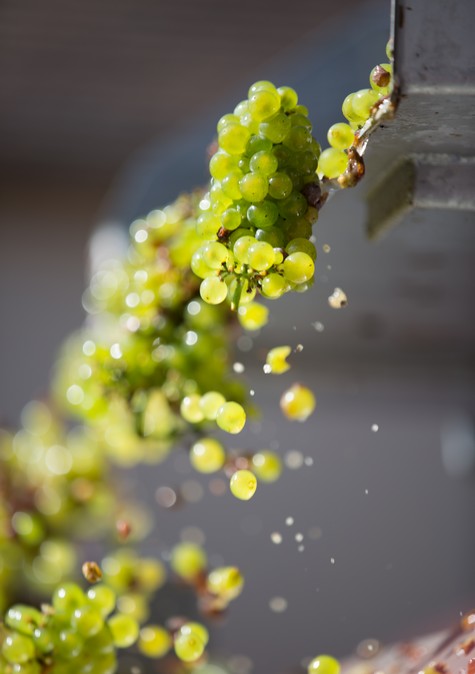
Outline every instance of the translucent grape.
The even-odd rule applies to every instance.
[[[266,177],[258,173],[248,173],[239,181],[239,188],[243,198],[250,202],[260,202],[266,197],[268,190],[268,183]]]
[[[114,643],[117,648],[127,648],[134,644],[137,640],[139,635],[139,626],[136,620],[129,616],[118,613],[110,618],[107,623],[112,635]]]
[[[354,142],[354,132],[348,124],[342,123],[337,123],[330,127],[327,134],[327,138],[330,146],[339,150],[344,150],[349,148]]]
[[[172,645],[172,639],[169,632],[160,626],[156,625],[147,625],[141,629],[138,643],[138,647],[141,653],[152,658],[160,658],[167,654]]]
[[[207,562],[207,558],[205,552],[198,546],[189,542],[179,544],[173,548],[171,559],[171,567],[173,571],[186,580],[192,581],[206,568]]]
[[[284,140],[284,145],[295,153],[300,152],[308,148],[312,140],[311,129],[305,126],[297,126],[293,125]]]
[[[301,252],[305,253],[311,257],[315,261],[317,256],[317,252],[315,246],[306,238],[301,237],[292,239],[287,245],[285,249],[288,254],[291,254],[297,252]]]
[[[231,155],[241,155],[245,150],[251,134],[247,128],[241,125],[233,124],[225,127],[218,133],[218,140],[220,147]]]
[[[208,631],[205,626],[200,623],[194,622],[188,622],[180,627],[180,632],[184,634],[193,634],[201,640],[206,647],[209,641],[209,635]]]
[[[183,418],[190,423],[198,423],[204,420],[204,415],[201,408],[201,397],[197,394],[192,394],[194,395],[186,396],[182,401],[180,407],[180,412]]]
[[[218,411],[216,419],[216,422],[221,429],[231,434],[238,434],[244,428],[246,421],[246,414],[242,406],[236,402],[230,401],[221,406]]]
[[[234,114],[226,114],[220,118],[217,125],[217,129],[218,133],[224,128],[229,125],[232,124],[239,124],[239,116],[238,116]]]
[[[392,64],[380,64],[373,68],[370,74],[370,82],[371,88],[378,92],[382,97],[388,94],[390,90],[392,70]]]
[[[274,264],[275,256],[273,247],[268,243],[260,241],[257,241],[249,246],[247,253],[248,261],[249,265],[254,269],[258,271],[263,271],[269,269]]]
[[[225,463],[226,455],[224,448],[218,441],[212,438],[203,438],[192,445],[190,453],[190,460],[194,468],[200,472],[205,473],[212,473],[221,469]]]
[[[252,468],[258,479],[264,482],[271,483],[276,481],[280,477],[282,470],[282,463],[278,455],[273,452],[267,450],[263,450],[253,455],[252,460]]]
[[[252,224],[257,228],[268,228],[273,226],[276,222],[279,216],[279,212],[276,204],[266,200],[260,203],[252,204],[247,211],[247,217],[250,223]]]
[[[72,625],[82,637],[87,638],[91,637],[100,632],[104,625],[103,618],[100,612],[91,606],[86,605],[75,610],[72,617],[71,622]]]
[[[210,276],[215,274],[214,270],[210,269],[203,259],[202,249],[198,249],[193,255],[191,259],[191,269],[199,278],[204,279]]]
[[[262,90],[266,90],[270,91],[274,93],[278,91],[275,86],[272,82],[265,80],[261,80],[256,82],[251,85],[248,91],[248,96],[249,98],[258,91]]]
[[[219,269],[226,261],[228,257],[228,250],[224,245],[218,242],[210,242],[201,249],[203,260],[210,269]]]
[[[237,567],[220,567],[215,569],[208,575],[207,584],[208,590],[213,594],[229,601],[235,598],[241,594],[243,588],[244,582],[243,576]]]
[[[255,494],[257,487],[257,481],[255,476],[250,470],[237,470],[232,476],[230,480],[230,489],[233,495],[240,500],[250,500]]]
[[[282,248],[285,244],[285,236],[283,231],[277,226],[267,228],[263,229],[258,229],[255,234],[255,238],[259,241],[263,241],[270,244],[274,248]]]
[[[282,86],[277,89],[281,99],[281,105],[284,111],[288,111],[294,108],[298,103],[298,96],[294,89],[286,86]]]
[[[279,95],[275,89],[274,90],[270,89],[260,89],[256,90],[250,95],[249,102],[249,110],[254,120],[261,121],[270,117],[276,113],[280,108],[281,103]]]
[[[280,405],[282,411],[287,418],[303,422],[313,413],[316,403],[315,397],[311,390],[306,387],[299,384],[294,384],[281,396]]]
[[[347,155],[341,150],[333,148],[328,148],[321,153],[318,165],[318,173],[331,179],[336,178],[342,174],[346,170],[348,159]]]
[[[344,100],[342,106],[342,111],[345,118],[349,121],[361,126],[365,123],[365,118],[364,118],[357,114],[353,107],[353,103],[356,93],[350,93]]]
[[[47,628],[43,627],[39,627],[34,630],[32,637],[36,649],[42,654],[47,654],[51,652],[54,648],[54,643],[53,634],[51,630]]]
[[[252,245],[256,243],[255,237],[249,236],[240,236],[235,243],[233,249],[233,253],[236,260],[243,264],[249,264],[249,250]]]
[[[274,154],[270,151],[261,150],[253,155],[250,160],[250,168],[252,172],[262,173],[262,175],[269,176],[277,171],[278,161]]]
[[[71,583],[65,583],[57,588],[54,593],[52,599],[52,603],[55,610],[60,613],[71,614],[77,608],[84,605],[87,601],[83,591],[78,585]]]
[[[269,311],[267,307],[261,304],[252,302],[250,303],[239,307],[238,314],[238,318],[241,325],[247,330],[253,331],[261,328],[267,324]]]
[[[89,588],[87,595],[88,603],[99,612],[105,618],[114,610],[116,602],[116,594],[111,588],[103,584],[99,584]]]
[[[237,167],[237,161],[235,157],[230,156],[226,153],[222,151],[218,151],[211,157],[209,166],[212,177],[218,180],[221,180]]]
[[[286,359],[291,354],[291,347],[286,345],[286,346],[275,347],[268,352],[266,358],[266,363],[268,367],[268,372],[275,374],[280,374],[284,373],[290,369],[290,366]]]
[[[290,253],[284,261],[283,266],[285,278],[293,283],[304,283],[313,277],[315,268],[313,260],[308,254],[301,252]]]
[[[369,117],[371,109],[379,99],[379,93],[371,89],[364,89],[355,93],[352,102],[353,109],[356,114],[365,119]]]
[[[200,286],[200,295],[204,301],[210,304],[220,304],[226,299],[228,291],[226,284],[222,280],[215,276],[209,276],[203,280]]]
[[[269,119],[263,122],[259,126],[259,133],[270,140],[274,143],[281,143],[286,138],[290,131],[291,127],[291,123],[289,117],[282,113],[278,113]]]
[[[16,664],[21,664],[27,662],[35,657],[35,649],[33,640],[29,637],[16,632],[8,633],[4,640],[1,652],[3,656],[9,663]]]
[[[340,674],[340,665],[336,659],[330,656],[326,655],[321,655],[312,660],[308,667],[308,674]]]
[[[241,224],[242,220],[242,216],[238,209],[230,208],[225,210],[221,216],[221,222],[223,227],[228,230],[234,230],[238,228]]]
[[[9,627],[24,635],[31,636],[37,627],[41,625],[44,621],[44,616],[37,610],[31,607],[22,604],[18,604],[11,607],[8,611],[5,617],[5,624]]]
[[[223,193],[231,199],[236,200],[241,198],[241,194],[239,186],[239,182],[242,177],[242,171],[237,170],[232,173],[230,173],[223,179],[221,184]]]
[[[226,401],[224,396],[220,393],[216,391],[209,391],[202,396],[200,400],[200,406],[202,411],[205,418],[209,420],[215,420],[217,415],[218,410]]]
[[[276,199],[284,199],[290,195],[292,191],[292,181],[289,176],[285,173],[281,172],[277,172],[269,177],[269,184],[268,188],[270,196]]]
[[[282,296],[286,292],[287,288],[287,281],[280,275],[276,273],[272,273],[267,276],[262,280],[261,287],[262,294],[266,297],[270,299],[276,299]]]
[[[199,659],[204,654],[205,646],[201,639],[193,633],[182,633],[180,630],[176,635],[174,641],[174,648],[176,656],[184,662],[193,662]]]
[[[201,236],[210,238],[215,236],[220,227],[220,220],[218,216],[210,212],[205,212],[198,217],[196,227],[198,232]]]

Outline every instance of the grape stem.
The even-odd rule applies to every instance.
[[[241,279],[238,278],[236,283],[236,287],[231,301],[231,310],[233,311],[237,311],[239,307],[242,291],[242,283]]]

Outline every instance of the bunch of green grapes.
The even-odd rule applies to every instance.
[[[130,229],[131,243],[125,262],[108,264],[92,278],[86,303],[92,315],[92,325],[70,341],[61,360],[55,387],[58,399],[66,401],[69,410],[81,416],[98,434],[106,449],[115,460],[125,464],[135,463],[142,460],[156,462],[165,457],[176,439],[191,429],[214,423],[227,432],[236,433],[242,430],[246,417],[242,404],[243,394],[241,386],[230,377],[230,313],[225,308],[207,305],[199,295],[199,281],[189,267],[191,258],[202,241],[196,231],[196,207],[199,196],[180,197],[172,206],[151,213],[147,218],[134,222]]]
[[[0,611],[12,595],[25,590],[25,582],[28,589],[39,593],[50,592],[54,585],[73,572],[76,565],[76,553],[70,537],[91,539],[113,528],[117,509],[116,495],[109,477],[104,457],[87,430],[76,428],[67,432],[45,404],[35,401],[26,406],[22,414],[23,427],[15,433],[0,432],[0,576],[1,580]]]
[[[369,79],[371,88],[363,89],[348,95],[343,101],[342,112],[348,123],[336,123],[329,128],[327,137],[330,147],[322,152],[319,159],[317,172],[320,178],[337,179],[347,171],[352,169],[351,160],[357,161],[354,148],[358,143],[359,134],[381,102],[390,95],[393,87],[393,68],[392,63],[383,63],[374,67],[371,71]],[[392,62],[392,43],[388,42],[386,52],[388,59]],[[351,182],[340,180],[341,187],[351,186]]]
[[[239,103],[231,114],[224,115],[218,122],[218,150],[210,159],[211,182],[209,190],[201,201],[196,230],[206,240],[193,256],[191,263],[193,271],[202,279],[200,290],[201,297],[210,304],[219,304],[228,299],[233,309],[252,301],[257,291],[274,300],[290,290],[304,290],[312,283],[316,249],[310,241],[313,223],[317,220],[321,194],[316,171],[321,148],[313,136],[307,108],[299,104],[296,92],[288,87],[277,88],[269,81],[259,81],[250,87],[247,99]]]

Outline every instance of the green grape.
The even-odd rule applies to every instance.
[[[298,103],[298,96],[294,89],[286,86],[282,86],[277,89],[281,99],[281,106],[285,111],[289,111],[293,109]]]
[[[147,625],[141,629],[138,643],[138,647],[141,653],[151,658],[160,658],[167,654],[172,645],[172,639],[168,631],[157,625]]]
[[[216,419],[217,425],[223,430],[231,434],[238,434],[244,428],[246,421],[246,414],[242,406],[238,402],[230,401],[224,404],[219,408]]]
[[[218,180],[221,180],[226,177],[229,173],[237,168],[237,162],[236,158],[229,155],[221,150],[217,152],[211,157],[209,166],[212,177]]]
[[[1,652],[4,658],[11,664],[21,664],[27,662],[35,657],[35,648],[33,640],[29,637],[16,632],[12,632],[7,634],[3,642]]]
[[[250,470],[237,470],[232,476],[230,480],[230,489],[232,493],[237,499],[246,501],[251,499],[255,494],[257,487],[257,481],[255,476]]]
[[[173,548],[170,562],[172,570],[177,574],[186,580],[191,582],[205,570],[207,563],[207,558],[205,552],[198,545],[189,542],[185,542],[177,545]]]
[[[272,82],[265,80],[261,80],[256,82],[251,85],[248,91],[248,96],[249,98],[255,93],[261,90],[267,90],[274,93],[278,91],[275,86]]]
[[[21,537],[22,541],[28,545],[34,546],[40,543],[44,539],[45,534],[43,526],[38,516],[29,513],[17,511],[13,515],[11,519],[11,525],[15,532]]]
[[[220,304],[226,299],[228,291],[226,284],[220,279],[214,276],[210,276],[203,280],[200,286],[200,295],[204,301],[210,304]]]
[[[242,171],[237,170],[232,173],[229,173],[222,181],[222,189],[225,195],[233,200],[237,200],[241,198],[241,194],[239,186],[239,182],[243,175]]]
[[[255,234],[255,238],[259,241],[263,241],[270,244],[274,248],[282,248],[285,243],[285,239],[284,232],[277,226],[267,228],[263,229],[257,229]]]
[[[294,283],[304,283],[308,281],[313,277],[315,268],[313,260],[307,253],[301,252],[295,252],[286,257],[283,263],[283,269],[286,279]]]
[[[337,123],[330,127],[327,134],[327,138],[330,146],[339,150],[345,150],[354,144],[354,132],[348,124],[342,123]]]
[[[358,114],[356,112],[353,107],[353,103],[355,98],[356,93],[350,93],[344,100],[342,106],[342,112],[344,116],[349,122],[357,125],[362,126],[366,120]]]
[[[321,153],[318,165],[318,173],[331,179],[336,178],[342,174],[346,169],[348,161],[348,158],[344,151],[333,148],[328,148]]]
[[[59,586],[55,591],[52,598],[52,604],[54,608],[58,613],[71,614],[78,608],[84,605],[87,601],[83,591],[79,586],[73,583],[66,583]]]
[[[214,269],[218,269],[227,261],[228,255],[228,251],[226,247],[222,244],[218,242],[211,242],[202,247],[202,254],[203,260],[209,268]]]
[[[280,477],[282,470],[282,464],[278,455],[273,452],[265,450],[263,450],[253,455],[252,460],[252,468],[257,478],[261,481],[269,483],[275,482]]]
[[[337,660],[330,656],[326,655],[321,655],[312,660],[308,667],[308,674],[340,674],[340,665]]]
[[[307,149],[312,141],[312,135],[311,130],[306,126],[300,126],[292,125],[283,142],[285,146],[295,153],[299,153]]]
[[[148,598],[146,595],[136,592],[129,592],[119,596],[117,602],[117,608],[120,613],[134,619],[137,623],[142,624],[149,618],[149,603]]]
[[[266,373],[278,374],[282,374],[289,370],[290,366],[286,359],[291,354],[291,347],[286,345],[286,346],[275,347],[268,352],[266,358]]]
[[[87,638],[92,637],[99,633],[104,626],[103,617],[100,612],[91,606],[85,605],[75,610],[72,616],[71,624],[83,638]]]
[[[394,57],[394,47],[393,40],[391,37],[386,44],[385,52],[389,60],[392,61]]]
[[[269,311],[267,307],[261,304],[252,302],[250,303],[239,307],[238,312],[238,318],[241,325],[247,330],[253,331],[258,330],[264,326],[265,326],[268,320],[268,315]]]
[[[379,93],[371,89],[364,89],[355,93],[352,102],[353,111],[362,118],[366,119],[369,117],[371,109],[379,99]]]
[[[246,150],[246,154],[252,156],[259,152],[270,152],[273,148],[273,143],[269,140],[258,135],[252,135],[248,143]]]
[[[81,653],[83,649],[84,641],[74,630],[68,629],[62,629],[55,635],[56,639],[54,651],[55,656],[70,660],[77,658]]]
[[[236,260],[242,264],[249,264],[249,251],[250,247],[258,241],[254,237],[250,236],[242,236],[237,239],[233,247],[233,253]]]
[[[88,604],[98,611],[99,611],[103,618],[106,618],[114,610],[116,602],[116,595],[113,589],[101,583],[90,588],[87,592]]]
[[[247,173],[239,182],[239,187],[242,197],[248,201],[253,203],[260,202],[266,197],[268,190],[268,184],[266,176],[259,173]]]
[[[278,208],[282,217],[291,219],[298,218],[306,213],[308,206],[306,199],[302,194],[293,192],[288,198],[279,201]]]
[[[278,113],[260,123],[259,128],[259,133],[276,144],[285,140],[291,129],[291,123],[289,118],[286,114]]]
[[[221,218],[221,222],[223,227],[227,230],[233,231],[237,229],[241,225],[242,221],[242,216],[238,209],[234,208],[228,208],[222,213]]]
[[[209,633],[205,626],[200,623],[194,622],[188,622],[181,626],[179,631],[183,634],[193,634],[202,641],[205,647],[209,641]]]
[[[180,412],[183,418],[190,423],[198,423],[204,420],[204,415],[201,408],[201,396],[197,394],[193,394],[184,398],[183,399],[180,406]]]
[[[8,611],[5,617],[5,624],[12,629],[24,635],[32,636],[36,628],[44,623],[44,616],[37,610],[31,607],[24,605],[18,604],[11,607]]]
[[[269,176],[277,171],[278,161],[274,154],[270,151],[261,150],[252,155],[249,166],[252,172],[256,172],[265,176]]]
[[[218,141],[220,148],[221,148],[231,155],[241,155],[245,150],[251,134],[247,128],[239,124],[225,126],[218,134]]]
[[[199,234],[204,237],[214,237],[221,226],[221,222],[218,216],[210,212],[204,212],[198,217],[196,227]],[[204,253],[201,253],[201,258],[205,261]]]
[[[280,297],[287,291],[288,285],[286,280],[280,275],[276,273],[271,273],[262,280],[261,287],[262,294],[266,297],[270,299],[276,299]]]
[[[47,654],[54,650],[54,640],[52,631],[46,627],[37,627],[34,631],[32,637],[36,650],[43,654]]]
[[[229,125],[232,124],[239,124],[239,118],[237,115],[233,114],[226,114],[220,118],[217,125],[217,129],[218,133],[224,128]]]
[[[160,560],[153,558],[142,558],[136,561],[135,567],[136,581],[140,589],[148,593],[154,592],[164,585],[167,577],[166,569],[164,565]]]
[[[302,252],[306,254],[311,257],[314,262],[317,257],[317,252],[315,246],[307,239],[303,237],[299,237],[291,240],[286,246],[285,250],[289,255],[298,252]]]
[[[138,638],[139,634],[139,626],[136,620],[129,616],[118,613],[109,618],[108,624],[114,643],[117,648],[127,648],[134,644]]]
[[[241,594],[243,588],[244,582],[243,576],[237,567],[220,567],[215,569],[208,575],[207,582],[208,591],[228,602],[234,599]]]
[[[209,420],[215,420],[217,415],[218,410],[226,401],[224,396],[220,393],[216,391],[209,391],[201,397],[200,404],[201,409],[205,418]]]
[[[212,473],[221,469],[225,463],[226,455],[224,448],[218,441],[212,438],[203,438],[193,444],[190,453],[190,460],[194,468],[200,472],[205,473]]]
[[[274,264],[275,256],[273,247],[268,243],[260,241],[257,241],[249,246],[247,253],[248,263],[254,269],[258,271],[263,271],[268,269]]]
[[[8,674],[25,674],[42,674],[43,668],[38,662],[30,661],[28,662],[14,665],[13,668]],[[0,672],[2,671],[0,668]]]
[[[175,655],[181,660],[185,662],[193,662],[199,659],[204,654],[205,646],[201,639],[193,633],[183,633],[180,631],[175,635],[174,644]]]
[[[113,638],[108,626],[104,625],[100,632],[92,637],[87,639],[86,644],[88,652],[92,653],[96,656],[100,656],[115,653],[115,648]]]
[[[287,198],[291,194],[293,186],[291,178],[285,173],[281,172],[277,172],[272,175],[269,178],[268,190],[271,197],[279,200]]]
[[[280,108],[281,103],[279,95],[276,90],[271,88],[265,89],[261,88],[250,93],[249,100],[249,111],[255,121],[261,121],[267,119],[275,114]]]
[[[282,411],[287,418],[303,422],[313,413],[316,405],[315,397],[311,390],[306,387],[299,384],[294,384],[281,396],[280,405]]]
[[[194,273],[200,278],[204,279],[216,273],[213,269],[210,269],[204,260],[202,250],[200,249],[193,254],[191,261],[191,268]]]

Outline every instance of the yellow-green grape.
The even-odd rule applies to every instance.
[[[392,64],[385,63],[377,65],[373,68],[370,74],[370,82],[371,88],[378,92],[380,96],[386,96],[390,92],[392,76]]]
[[[249,166],[252,172],[259,173],[263,175],[268,176],[276,172],[278,167],[278,160],[272,152],[264,150],[257,152],[251,157]]]
[[[216,418],[217,425],[223,430],[231,434],[237,434],[241,432],[245,425],[246,421],[246,414],[243,407],[240,404],[233,401],[230,401],[223,404],[219,409]]]
[[[282,463],[278,455],[273,452],[267,450],[263,450],[253,455],[252,460],[252,467],[254,472],[259,480],[264,482],[271,483],[278,480],[282,471]]]
[[[103,617],[100,612],[91,606],[85,605],[75,610],[71,619],[71,624],[80,635],[85,638],[93,637],[100,632],[104,625]]]
[[[298,96],[294,89],[286,86],[281,86],[277,90],[281,98],[281,105],[284,110],[288,111],[294,108],[298,103]]]
[[[13,514],[11,521],[11,526],[25,544],[34,546],[41,542],[45,536],[45,532],[40,518],[36,515],[25,512],[18,511]]]
[[[296,252],[303,252],[310,256],[315,262],[317,255],[316,248],[312,242],[302,237],[298,237],[291,240],[287,245],[285,251],[289,254]]]
[[[342,123],[337,123],[330,127],[327,134],[327,138],[330,146],[339,150],[344,150],[349,148],[354,142],[354,132],[348,124]]]
[[[280,402],[280,406],[283,413],[289,419],[303,422],[312,414],[316,406],[315,396],[310,389],[300,384],[293,384],[282,396]]]
[[[188,622],[181,626],[179,631],[184,634],[195,634],[202,642],[206,646],[209,641],[209,633],[205,626],[200,623],[194,622]]]
[[[238,312],[238,318],[241,325],[246,329],[252,331],[260,329],[267,324],[269,311],[267,307],[261,304],[252,302],[250,303],[239,307]]]
[[[18,604],[11,607],[8,611],[5,617],[5,624],[12,629],[20,633],[28,636],[32,636],[36,628],[44,623],[44,617],[42,613],[36,609],[22,604]]]
[[[342,112],[344,116],[349,122],[357,125],[362,126],[366,120],[364,118],[357,114],[353,107],[353,100],[354,102],[355,92],[347,95],[343,102],[342,107]]]
[[[339,674],[341,669],[338,661],[334,658],[330,656],[326,655],[321,655],[314,658],[308,667],[308,674]]]
[[[225,451],[221,443],[212,438],[203,438],[193,444],[190,453],[190,460],[194,468],[198,471],[204,473],[212,473],[221,469],[225,463],[226,457]]]
[[[149,609],[149,603],[146,595],[136,592],[131,592],[129,593],[122,594],[118,597],[117,604],[117,610],[123,615],[131,617],[140,624],[144,623],[148,619],[150,610]]]
[[[200,295],[204,301],[210,304],[220,304],[226,299],[228,292],[227,286],[222,280],[215,276],[209,276],[204,279],[200,285]]]
[[[257,487],[257,480],[254,474],[248,470],[237,470],[232,476],[230,480],[230,489],[232,493],[237,499],[246,501],[251,499],[255,494]]]
[[[235,243],[233,247],[233,252],[236,260],[242,264],[249,264],[249,251],[252,246],[258,242],[254,237],[244,235],[238,238]]]
[[[207,264],[205,263],[203,258],[202,249],[196,250],[192,256],[190,265],[192,270],[195,275],[202,279],[204,279],[210,276],[214,276],[217,272],[214,270],[209,268]]]
[[[89,604],[94,608],[99,611],[101,615],[105,618],[114,610],[116,603],[116,595],[113,589],[101,583],[90,588],[87,592],[87,597]]]
[[[239,181],[239,187],[243,198],[252,203],[261,202],[266,197],[268,190],[268,182],[266,177],[258,173],[248,173]]]
[[[218,133],[220,131],[227,126],[231,124],[239,124],[239,118],[237,115],[233,114],[225,114],[225,115],[221,117],[218,121],[217,125],[217,129]]]
[[[141,558],[136,561],[135,566],[135,570],[136,582],[140,588],[142,590],[148,593],[154,592],[164,585],[167,577],[166,569],[164,565],[160,560],[153,558]]]
[[[190,423],[198,423],[204,420],[204,415],[201,406],[201,396],[197,394],[193,394],[184,398],[183,399],[180,406],[180,412],[183,418]]]
[[[83,606],[87,600],[85,594],[79,586],[73,583],[65,583],[57,588],[54,593],[52,599],[52,604],[55,610],[59,613],[72,614],[76,608]]]
[[[250,132],[246,127],[239,124],[232,124],[224,127],[218,134],[218,141],[220,148],[221,148],[231,155],[241,155],[245,150],[250,137]]]
[[[342,174],[346,169],[348,161],[348,158],[344,151],[333,148],[328,148],[322,152],[319,158],[318,167],[317,171],[319,175],[325,176],[331,179],[336,178]]]
[[[205,570],[207,565],[207,557],[203,549],[195,544],[188,542],[184,542],[175,546],[172,551],[170,564],[173,571],[187,581],[191,582]]]
[[[230,601],[240,595],[243,589],[244,581],[242,574],[237,567],[220,567],[215,569],[208,575],[207,582],[207,587],[208,591],[226,601]]]
[[[136,620],[129,616],[118,613],[110,618],[107,623],[113,638],[114,643],[117,648],[127,648],[134,644],[137,640],[139,635],[139,626]]]
[[[315,268],[313,260],[307,253],[301,252],[295,252],[287,256],[283,263],[283,269],[285,277],[288,281],[298,284],[304,283],[313,278]]]
[[[276,89],[272,89],[270,88],[254,90],[249,97],[249,111],[255,121],[262,121],[272,116],[280,109],[281,103],[280,97]]]
[[[392,61],[394,57],[394,46],[392,38],[390,39],[389,39],[386,45],[385,52],[389,60]]]
[[[269,193],[272,198],[279,200],[284,199],[290,196],[293,187],[291,178],[287,174],[283,172],[276,172],[275,174],[269,177]]]
[[[22,664],[27,662],[35,657],[35,648],[33,640],[29,637],[15,632],[7,634],[3,642],[1,652],[4,658],[11,664]]]
[[[209,391],[202,396],[200,402],[200,406],[202,411],[205,418],[209,420],[215,420],[219,409],[226,401],[224,396],[220,393],[216,391]]]
[[[257,271],[264,271],[270,268],[275,263],[275,255],[273,247],[270,244],[263,241],[257,241],[248,247],[248,261],[250,266]]]
[[[181,660],[185,662],[193,662],[199,659],[203,654],[205,649],[205,645],[197,635],[193,633],[183,633],[180,631],[175,635],[174,642],[174,648],[176,656]]]
[[[266,358],[266,365],[264,369],[266,373],[278,374],[282,374],[289,370],[290,366],[286,359],[290,355],[292,348],[287,345],[285,346],[275,347],[268,352]]]
[[[353,109],[356,114],[365,119],[369,118],[371,109],[379,99],[379,93],[371,89],[363,89],[355,93],[352,102]]]
[[[172,646],[172,638],[169,632],[159,625],[147,625],[140,630],[138,645],[138,647],[141,653],[151,658],[160,658],[167,654]]]
[[[264,296],[270,299],[277,299],[283,295],[288,289],[288,284],[284,277],[277,273],[271,273],[264,278],[261,283],[261,291]]]
[[[203,259],[209,268],[216,270],[220,268],[228,259],[229,253],[226,247],[220,243],[215,241],[207,244],[202,248],[202,253]]]
[[[237,160],[235,157],[229,156],[226,152],[218,151],[211,157],[209,166],[212,177],[218,180],[222,180],[230,172],[237,168]]]

